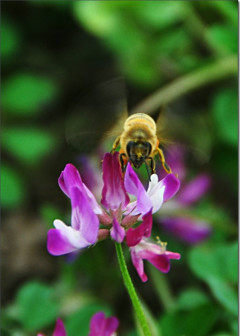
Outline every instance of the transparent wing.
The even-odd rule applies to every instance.
[[[192,110],[180,108],[180,110],[176,104],[175,106],[164,106],[154,113],[149,114],[155,121],[157,126],[157,134],[160,141],[160,147],[162,147],[164,152],[174,152],[176,146],[180,146],[182,151],[191,156],[201,164],[205,163],[209,160],[211,152],[211,133],[205,115],[193,114]],[[148,114],[146,110],[145,114]]]
[[[123,79],[119,78],[103,83],[90,90],[79,98],[74,109],[69,115],[66,122],[65,131],[67,142],[76,148],[82,153],[90,153],[96,148],[104,137],[112,137],[113,141],[121,133],[124,120],[127,118],[127,109],[125,85]]]
[[[211,153],[212,140],[211,132],[208,121],[204,113],[200,114],[194,114],[192,110],[184,110],[179,111],[176,106],[173,108],[167,107],[163,112],[158,121],[159,136],[160,142],[164,146],[166,143],[170,150],[176,144],[180,146],[183,150],[194,158],[199,164],[203,164],[209,160]]]

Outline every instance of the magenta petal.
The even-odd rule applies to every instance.
[[[131,256],[132,262],[134,266],[142,281],[145,282],[149,279],[148,278],[144,271],[144,266],[143,259],[139,257],[139,256],[134,247],[132,248],[130,248],[131,254]]]
[[[112,336],[115,331],[117,330],[119,323],[117,318],[115,317],[110,317],[106,319],[105,334],[104,332],[103,336]]]
[[[207,192],[209,188],[211,183],[211,179],[209,175],[205,174],[202,174],[197,177],[190,182],[182,188],[180,193],[178,196],[178,200],[181,204],[188,205],[189,205],[196,202]]]
[[[47,248],[49,253],[56,256],[66,254],[77,250],[79,248],[70,243],[72,242],[59,230],[57,229],[51,229],[48,231],[47,244]]]
[[[77,169],[71,164],[67,164],[64,169],[61,173],[59,178],[58,181],[60,187],[65,194],[69,197],[69,192],[71,187],[82,187],[82,181],[79,173]]]
[[[112,240],[113,238],[116,242],[121,243],[123,240],[125,236],[125,232],[124,228],[120,225],[116,218],[113,218],[113,226],[111,230],[111,234]]]
[[[98,312],[91,318],[90,325],[90,331],[88,336],[110,336],[117,330],[119,323],[117,319],[118,318],[112,317],[106,318],[104,313],[102,312]]]
[[[150,237],[152,228],[152,216],[151,209],[148,213],[143,216],[143,222],[138,227],[134,228],[130,228],[127,232],[126,236],[126,240],[128,247],[132,247],[138,244],[139,244],[143,237],[143,236],[148,237]]]
[[[144,237],[148,238],[149,237],[151,236],[152,226],[152,212],[151,210],[143,216],[143,221],[141,225],[143,225],[144,229]]]
[[[78,188],[75,187],[70,189],[70,194],[72,206],[72,217],[71,222],[72,226],[75,230],[79,230],[87,241],[92,244],[96,242],[99,226],[99,220],[97,216],[92,209],[89,200]]]
[[[164,195],[164,202],[165,202],[171,198],[176,194],[180,187],[180,182],[178,178],[173,174],[169,174],[160,182],[165,186]]]
[[[67,335],[66,332],[64,325],[61,319],[59,317],[56,322],[56,324],[53,334],[53,336],[65,336]]]
[[[134,228],[129,228],[129,229],[126,234],[126,240],[128,247],[132,247],[140,243],[141,240],[143,236],[144,230],[144,229],[140,224],[137,228],[133,229]]]
[[[148,259],[148,261],[154,265],[157,269],[164,273],[167,273],[170,269],[170,264],[168,256],[164,254],[160,255],[157,255],[153,257]]]
[[[129,202],[129,198],[126,192],[123,181],[121,169],[119,161],[119,153],[115,152],[114,154],[106,153],[103,160],[103,176],[104,186],[102,192],[102,198],[101,202],[107,210],[111,209],[112,210],[117,210],[121,204],[122,209],[126,209],[125,208]]]
[[[127,191],[129,193],[135,196],[137,200],[136,201],[136,207],[139,212],[139,213],[144,214],[148,212],[152,207],[152,203],[147,193],[137,175],[132,168],[130,164],[129,162],[125,173],[124,184]]]

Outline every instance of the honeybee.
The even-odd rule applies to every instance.
[[[139,168],[144,162],[147,166],[148,161],[150,164],[152,174],[156,172],[155,166],[155,162],[154,157],[158,154],[162,165],[164,169],[167,173],[172,173],[171,169],[166,163],[163,151],[159,147],[160,142],[157,136],[157,127],[155,122],[153,118],[147,114],[141,113],[137,113],[129,116],[126,120],[123,126],[123,132],[118,136],[114,142],[112,149],[112,153],[116,151],[117,148],[120,144],[120,160],[122,171],[124,171],[128,162],[130,162],[135,168]]]

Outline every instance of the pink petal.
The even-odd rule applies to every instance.
[[[198,176],[190,182],[184,186],[178,196],[178,200],[181,204],[188,205],[192,204],[196,202],[201,199],[208,190],[211,184],[211,180],[210,176],[206,174],[203,174]]]
[[[164,196],[164,202],[165,202],[171,198],[176,194],[180,187],[180,182],[178,178],[173,174],[168,174],[161,182],[164,187],[165,185]]]
[[[71,244],[71,240],[63,234],[60,230],[56,229],[51,229],[48,231],[47,244],[47,249],[49,253],[56,256],[65,254],[70,253],[77,250],[79,248]]]
[[[107,210],[111,209],[112,210],[117,210],[121,204],[121,209],[125,209],[125,208],[129,202],[129,198],[126,192],[123,181],[121,168],[119,161],[119,153],[115,152],[114,154],[106,153],[103,160],[103,176],[104,186],[102,192],[102,198],[101,202]]]
[[[153,266],[157,268],[159,270],[164,273],[167,273],[170,269],[170,264],[168,256],[164,254],[160,255],[156,255],[148,260],[149,262],[153,264]]]
[[[129,193],[135,196],[137,200],[136,201],[136,206],[138,213],[144,214],[148,212],[152,207],[152,203],[147,193],[137,175],[132,168],[129,162],[125,173],[124,184],[127,191]]]
[[[123,227],[121,227],[121,226],[115,217],[113,219],[113,226],[111,230],[111,234],[112,240],[113,238],[116,242],[121,243],[123,240],[125,236],[125,231]]]
[[[72,188],[78,188],[82,193],[86,195],[91,205],[91,206],[96,214],[100,214],[102,213],[102,209],[101,208],[98,204],[94,196],[91,192],[82,181],[81,177],[77,169],[71,164],[67,164],[64,170],[61,174],[58,180],[59,185],[63,192],[69,197],[71,197],[70,192]]]
[[[63,171],[62,171],[58,180],[59,185],[63,192],[69,197],[69,191],[71,187],[78,187],[82,188],[82,180],[78,171],[73,165],[69,163],[69,164],[66,165]]]
[[[151,209],[148,213],[143,216],[143,222],[138,227],[134,228],[130,228],[127,232],[126,236],[126,240],[128,247],[131,247],[136,245],[139,244],[143,237],[143,236],[148,237],[150,237],[152,228],[152,216]]]
[[[132,262],[134,266],[142,281],[145,282],[149,279],[148,278],[144,271],[144,266],[143,259],[140,258],[134,247],[132,248],[130,248],[131,254],[131,256]]]
[[[70,189],[70,194],[72,206],[72,215],[71,222],[72,226],[75,230],[79,230],[84,238],[90,243],[96,243],[99,226],[99,220],[97,216],[92,209],[88,199],[86,197],[78,188],[75,187]]]
[[[56,322],[56,324],[53,334],[53,336],[67,336],[65,328],[63,323],[61,319],[59,317]]]
[[[54,223],[55,229],[50,229],[48,232],[47,244],[47,248],[50,254],[55,255],[61,255],[69,253],[86,247],[94,243],[87,241],[80,231],[74,229],[70,226],[68,226],[59,220],[55,220]]]
[[[102,312],[98,312],[91,318],[90,325],[90,331],[88,336],[110,336],[117,330],[119,323],[117,319],[118,318],[112,317],[106,318],[104,313]]]

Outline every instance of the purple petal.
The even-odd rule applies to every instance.
[[[91,192],[82,181],[82,180],[78,171],[72,164],[67,164],[64,170],[61,174],[58,180],[59,185],[62,190],[67,196],[71,198],[70,193],[71,189],[74,188],[78,188],[81,192],[87,196],[94,212],[97,214],[101,214],[103,212],[101,208],[98,204],[94,196]]]
[[[102,198],[101,202],[107,210],[111,209],[112,210],[117,210],[121,204],[122,209],[126,209],[125,208],[129,202],[129,198],[126,192],[123,181],[121,168],[119,161],[119,153],[115,152],[114,154],[106,153],[103,160],[103,178],[104,186],[102,192]]]
[[[211,184],[211,180],[210,176],[206,174],[202,174],[197,177],[187,184],[182,188],[180,193],[178,196],[178,200],[181,204],[188,205],[189,205],[198,201],[208,190]]]
[[[124,184],[127,191],[129,193],[135,196],[137,200],[136,201],[136,207],[138,212],[142,214],[144,214],[148,212],[152,207],[152,203],[147,193],[137,175],[132,168],[130,164],[129,162],[125,173]]]
[[[71,164],[70,163],[66,165],[63,171],[62,171],[58,180],[59,185],[63,192],[69,197],[70,197],[69,194],[70,188],[74,187],[78,187],[82,188],[82,184],[83,184],[79,173],[77,169]]]
[[[55,220],[54,223],[55,229],[51,229],[48,231],[47,246],[48,252],[53,255],[61,255],[73,252],[77,250],[88,246],[97,241],[91,242],[87,241],[80,231],[72,229],[74,228],[68,226],[59,220]]]
[[[56,324],[53,334],[53,336],[65,336],[67,335],[66,332],[64,325],[61,319],[59,317],[56,322]]]
[[[171,198],[176,194],[180,187],[180,182],[178,178],[173,174],[168,174],[162,181],[161,179],[161,184],[165,187],[164,194],[164,202],[165,202]]]
[[[170,218],[165,218],[161,219],[161,224],[160,224],[164,229],[172,234],[176,237],[183,241],[184,241],[190,244],[197,244],[208,238],[212,231],[211,227],[210,226],[207,222],[198,220],[194,220],[187,217],[168,217]]]
[[[88,199],[85,196],[78,188],[75,187],[70,189],[70,194],[72,206],[72,216],[71,223],[73,228],[80,231],[82,235],[88,242],[92,244],[96,242],[99,226],[99,220],[97,216],[92,209]]]
[[[90,331],[88,336],[110,336],[117,330],[119,323],[116,317],[112,317],[106,318],[104,313],[102,312],[98,312],[91,318],[90,325]]]
[[[148,213],[143,216],[143,222],[138,227],[134,228],[130,228],[127,232],[126,236],[126,240],[128,247],[132,247],[138,244],[139,244],[143,237],[143,236],[148,237],[150,237],[152,228],[152,216],[151,209]]]
[[[121,227],[121,226],[115,217],[113,219],[113,226],[111,230],[111,234],[112,240],[113,238],[116,242],[121,243],[123,240],[125,236],[125,231],[123,227]]]
[[[64,235],[63,235],[61,231],[56,229],[51,229],[48,231],[47,244],[47,248],[49,253],[56,256],[65,254],[70,253],[77,250],[79,248],[70,243],[72,242]]]

